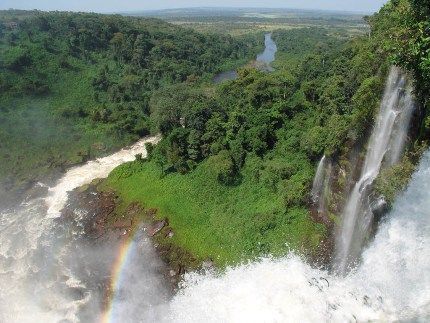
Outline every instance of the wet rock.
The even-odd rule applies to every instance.
[[[388,204],[383,196],[382,196],[372,201],[370,205],[372,213],[374,214],[376,220],[378,221],[387,213],[389,209]]]
[[[126,211],[128,216],[131,217],[133,217],[141,213],[142,212],[142,208],[139,203],[135,202],[133,202],[128,206]]]
[[[115,229],[123,229],[130,228],[132,225],[133,224],[131,219],[121,219],[123,220],[119,220],[114,223],[113,223],[112,227]]]
[[[149,236],[153,237],[157,234],[168,224],[166,219],[158,221],[157,221],[153,223],[148,227],[148,231],[147,231]]]
[[[85,297],[85,289],[80,287],[72,287],[68,289],[69,297],[71,297],[72,300],[83,300]]]
[[[172,277],[176,276],[177,274],[178,276],[178,272],[172,269],[169,271],[169,275]]]
[[[147,217],[153,219],[157,213],[157,209],[152,208],[147,210],[146,209],[146,213]]]

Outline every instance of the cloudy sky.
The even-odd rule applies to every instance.
[[[83,11],[108,12],[150,10],[157,9],[195,7],[262,7],[310,9],[345,10],[350,11],[373,12],[380,8],[386,0],[267,0],[263,1],[259,0],[208,0],[204,1],[200,0],[0,0],[0,9],[6,9],[10,8],[21,9],[60,10]]]

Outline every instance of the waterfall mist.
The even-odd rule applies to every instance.
[[[430,218],[430,151],[425,154],[407,190],[399,197],[372,241],[363,252],[355,250],[362,246],[370,217],[365,197],[371,184],[383,165],[391,165],[398,160],[402,152],[413,104],[411,92],[406,79],[399,69],[393,68],[390,74],[381,109],[370,143],[360,181],[356,184],[348,205],[356,205],[356,209],[347,206],[344,220],[340,253],[340,268],[345,268],[355,259],[361,258],[361,262],[343,275],[336,275],[326,270],[312,267],[300,256],[293,254],[277,259],[267,258],[230,268],[222,272],[187,273],[177,295],[172,298],[164,284],[159,262],[150,242],[139,232],[133,241],[130,256],[125,264],[110,316],[111,322],[284,322],[409,321],[424,322],[430,320]],[[107,176],[113,168],[124,162],[133,160],[136,153],[145,153],[144,140],[131,148],[72,169],[44,196],[27,201],[18,208],[0,215],[0,322],[98,322],[103,311],[104,285],[110,278],[112,264],[115,260],[117,245],[109,239],[96,245],[86,244],[84,219],[93,216],[79,209],[74,209],[72,221],[64,223],[58,218],[59,212],[67,203],[68,191],[90,182],[94,178]],[[330,176],[330,166],[324,157],[318,171],[313,194],[321,201]]]
[[[109,156],[72,168],[60,179],[55,187],[47,188],[46,194],[38,198],[29,199],[14,209],[2,212],[0,216],[0,322],[14,323],[41,322],[97,322],[102,312],[107,286],[120,241],[107,237],[95,243],[88,242],[85,222],[95,216],[82,209],[73,209],[69,220],[59,217],[61,209],[67,204],[68,192],[76,188],[89,183],[94,179],[106,177],[115,167],[125,162],[134,160],[137,153],[146,154],[145,142],[155,143],[160,138],[154,137],[139,142],[132,146]],[[153,306],[167,302],[169,293],[164,283],[164,278],[160,271],[161,262],[156,256],[151,243],[138,233],[134,242],[134,249],[138,262],[129,264],[130,268],[125,276],[130,278],[136,288],[134,292],[140,291],[139,297],[135,297],[132,291],[126,293],[121,287],[116,300],[118,304],[123,304],[131,321],[136,312],[127,307],[128,303],[141,304],[138,308],[141,314],[145,309],[145,314],[142,318],[152,317],[149,310]],[[131,279],[138,276],[146,279]]]

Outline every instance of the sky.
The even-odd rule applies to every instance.
[[[79,11],[91,11],[104,13],[109,12],[139,11],[146,10],[173,8],[204,7],[253,7],[276,8],[318,9],[334,10],[368,12],[373,12],[378,10],[387,0],[267,0],[263,1],[259,0],[158,0],[0,0],[0,9],[10,9],[8,8],[23,9],[56,10]]]

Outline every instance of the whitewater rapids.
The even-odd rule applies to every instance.
[[[89,247],[79,241],[85,235],[81,223],[82,218],[90,215],[82,214],[82,210],[75,210],[74,225],[66,226],[56,221],[67,202],[69,192],[98,178],[106,178],[114,168],[126,162],[134,160],[137,153],[146,156],[145,143],[158,143],[159,137],[151,137],[142,140],[109,156],[91,161],[68,170],[55,186],[50,188],[46,196],[25,201],[14,209],[0,213],[0,323],[78,322],[82,311],[90,312],[85,317],[98,317],[98,301],[103,297],[94,286],[90,287],[88,282],[97,281],[109,274],[110,263],[114,249],[109,245],[101,247]],[[146,259],[147,266],[141,266],[141,270],[149,277],[155,269],[152,259]],[[149,250],[141,254],[149,255]],[[84,322],[93,322],[92,318]]]
[[[385,322],[429,322],[430,315],[430,151],[423,156],[418,170],[414,175],[408,188],[397,200],[392,211],[381,225],[373,241],[363,253],[361,264],[344,277],[333,275],[324,270],[316,269],[294,254],[278,259],[269,258],[228,269],[223,273],[191,273],[186,275],[180,290],[172,299],[161,300],[152,307],[158,322],[318,322],[364,322],[368,321]],[[140,142],[134,149],[123,150],[107,159],[102,159],[71,170],[49,192],[47,197],[29,201],[12,213],[2,213],[0,219],[0,322],[78,322],[81,317],[89,318],[80,322],[97,322],[98,315],[92,306],[101,296],[85,283],[97,278],[97,273],[87,269],[93,267],[79,263],[79,255],[86,253],[91,260],[105,262],[111,250],[90,250],[76,247],[76,237],[85,233],[78,231],[68,233],[68,229],[56,226],[54,220],[59,209],[66,204],[67,191],[84,184],[97,177],[104,177],[116,165],[134,158],[135,153],[144,152],[144,143]],[[145,277],[145,286],[159,278],[153,271],[148,254],[137,248],[124,270],[123,277],[133,277],[122,282],[120,289],[126,292],[115,305],[118,316],[110,322],[133,323],[149,316],[141,311],[147,301],[156,299],[157,288],[142,288],[142,284],[136,284],[136,278]],[[70,295],[70,288],[76,292]]]
[[[264,259],[258,262],[228,269],[223,275],[207,274],[190,274],[186,276],[183,288],[170,303],[171,319],[176,322],[365,322],[428,322],[430,318],[430,151],[423,156],[419,169],[414,175],[406,192],[399,197],[385,223],[382,223],[374,240],[363,254],[361,265],[344,277],[332,275],[325,271],[312,268],[299,257],[293,255],[280,259]]]

